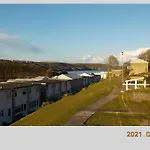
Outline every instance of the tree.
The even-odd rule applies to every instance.
[[[119,61],[118,60],[115,56],[112,55],[110,56],[106,59],[106,63],[111,66],[118,66],[119,65]]]
[[[145,60],[150,62],[150,49],[149,49],[145,52],[141,52],[143,53],[139,54],[138,58],[141,59]]]

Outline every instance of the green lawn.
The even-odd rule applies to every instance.
[[[111,101],[100,108],[100,110],[107,110],[111,111],[109,110],[122,111],[128,111],[141,112],[145,113],[143,112],[147,112],[148,108],[150,108],[150,101],[148,101],[136,102],[131,100],[131,94],[133,91],[135,92],[148,92],[148,90],[143,91],[143,90],[132,90],[132,91],[126,92],[122,94],[120,94],[120,96]]]
[[[150,119],[150,116],[148,112],[150,112],[150,101],[148,101],[136,102],[131,100],[131,95],[133,91],[136,93],[138,92],[143,93],[150,93],[150,90],[148,89],[146,90],[142,89],[140,90],[134,90],[119,94],[121,95],[109,102],[100,108],[101,111],[127,111],[139,113],[139,114],[130,114],[124,113],[126,114],[120,113],[114,113],[98,112],[93,115],[87,122],[86,125],[104,125],[109,126],[113,125],[117,126],[120,125],[129,126],[136,125],[140,125],[140,121],[142,118],[142,120],[147,118],[149,116]],[[140,114],[141,113],[147,113],[145,114]],[[121,125],[120,123],[121,121]]]
[[[73,115],[79,111],[83,109],[92,103],[105,96],[110,93],[113,88],[117,86],[121,83],[121,79],[119,78],[113,78],[112,81],[107,80],[103,80],[97,83],[91,85],[86,89],[83,90],[75,95],[65,97],[61,99],[61,100],[54,103],[38,109],[37,111],[27,116],[12,124],[14,126],[41,126],[58,125],[62,125]]]
[[[97,112],[99,113],[95,113],[87,122],[86,125],[91,126],[136,126],[140,125],[140,120],[142,120],[147,119],[147,115],[137,114],[123,114],[119,113],[121,114],[111,113],[103,113]]]

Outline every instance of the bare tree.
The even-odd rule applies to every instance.
[[[112,55],[108,57],[105,61],[108,65],[113,66],[118,66],[119,65],[119,61],[118,60],[115,56]]]

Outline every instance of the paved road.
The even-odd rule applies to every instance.
[[[89,106],[85,109],[79,112],[70,118],[70,120],[64,125],[67,126],[80,126],[84,124],[93,114],[99,110],[99,108],[107,103],[120,95],[121,89],[121,87],[116,87],[118,88],[114,88],[110,94],[102,98]]]

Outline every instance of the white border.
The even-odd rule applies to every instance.
[[[104,126],[98,127],[56,127],[52,126],[54,127],[4,127],[0,128],[0,147],[2,150],[6,150],[10,149],[14,150],[51,150],[93,150],[128,150],[144,150],[149,149],[149,145],[150,137],[146,137],[130,138],[127,137],[127,131],[140,131],[144,133],[145,132],[150,131],[150,127],[108,127]]]
[[[3,4],[150,4],[150,0],[0,0],[0,3]]]

